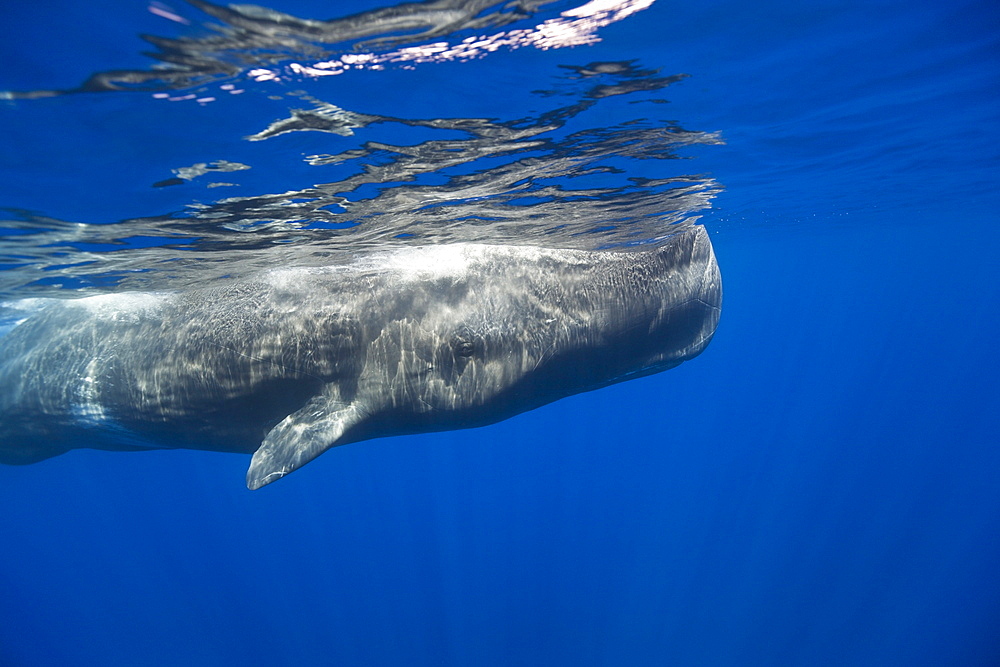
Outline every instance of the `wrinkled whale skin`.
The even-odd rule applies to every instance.
[[[694,226],[653,251],[584,251],[464,244],[417,247],[372,253],[342,267],[276,269],[228,286],[172,293],[120,293],[51,302],[16,325],[0,339],[0,463],[30,463],[80,447],[116,450],[179,448],[254,453],[246,483],[255,489],[291,472],[332,446],[378,437],[487,425],[566,396],[668,369],[701,353],[714,334],[721,308],[721,279],[705,228]]]

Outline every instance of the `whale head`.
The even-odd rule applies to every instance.
[[[366,259],[372,280],[366,308],[379,314],[370,326],[356,375],[327,383],[321,393],[272,428],[253,457],[247,476],[247,486],[254,490],[290,473],[333,446],[379,437],[480,426],[492,423],[566,396],[668,369],[699,354],[711,339],[719,319],[722,281],[705,228],[696,227],[675,236],[658,249],[627,252],[554,250],[540,248],[456,244],[402,250]]]

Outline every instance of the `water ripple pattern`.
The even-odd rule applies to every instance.
[[[360,250],[390,246],[469,242],[576,249],[631,249],[655,245],[695,222],[721,188],[711,177],[689,169],[694,147],[722,143],[718,132],[685,129],[679,121],[661,117],[664,90],[686,79],[681,73],[664,73],[635,61],[572,62],[586,51],[566,51],[568,63],[531,76],[542,89],[530,91],[541,110],[528,116],[458,117],[415,118],[383,115],[337,105],[328,83],[351,68],[375,77],[384,69],[410,70],[445,62],[475,61],[501,49],[579,46],[599,41],[599,29],[638,13],[653,0],[599,0],[566,8],[565,3],[520,1],[511,3],[442,1],[399,5],[332,20],[302,19],[254,5],[222,6],[190,0],[191,8],[211,17],[197,35],[167,38],[144,35],[159,63],[148,69],[97,72],[76,89],[0,93],[27,112],[46,98],[83,99],[98,93],[153,98],[159,103],[211,104],[216,95],[243,93],[240,103],[279,99],[288,103],[285,113],[251,133],[221,138],[233,147],[256,141],[273,147],[292,170],[309,170],[296,187],[246,192],[245,180],[258,168],[235,149],[211,161],[165,166],[163,177],[143,187],[165,188],[198,182],[220,197],[209,201],[194,199],[173,212],[86,223],[60,219],[6,200],[0,219],[0,297],[73,296],[99,291],[175,289],[248,274],[277,265],[315,266],[348,261]],[[194,32],[194,21],[164,4],[152,3],[150,11]],[[314,142],[315,152],[285,151],[281,145],[295,136],[300,147]],[[406,131],[419,131],[420,141],[408,144],[393,138]]]

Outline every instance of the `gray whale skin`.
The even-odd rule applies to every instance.
[[[340,267],[276,269],[225,287],[173,293],[120,293],[52,302],[20,322],[0,339],[0,463],[31,463],[78,447],[118,450],[177,448],[253,453],[246,484],[254,490],[287,474],[334,446],[378,437],[480,426],[493,423],[566,396],[668,369],[701,353],[714,334],[720,313],[722,280],[705,228],[696,225],[654,250],[611,252],[462,244],[429,246],[377,252]]]

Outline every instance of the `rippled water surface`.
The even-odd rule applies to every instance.
[[[449,2],[380,8],[332,20],[301,19],[275,10],[246,5],[227,7],[198,2],[180,12],[153,4],[148,7],[176,37],[143,36],[155,49],[151,67],[97,72],[77,87],[60,90],[12,90],[5,94],[19,110],[32,105],[94,124],[89,139],[127,144],[145,168],[104,175],[102,191],[129,217],[96,219],[85,209],[66,219],[38,209],[10,209],[4,248],[6,294],[53,293],[66,289],[164,289],[246,274],[278,263],[325,264],[367,247],[466,241],[588,249],[649,246],[695,222],[720,187],[686,160],[706,146],[723,143],[718,132],[689,129],[668,114],[668,88],[688,77],[631,59],[560,64],[537,61],[516,80],[469,72],[491,55],[510,58],[518,48],[547,51],[599,42],[598,31],[646,9],[650,2],[602,2],[542,12],[547,3],[504,4]],[[420,75],[433,68],[450,69],[453,80],[444,90]],[[139,128],[107,121],[122,104]],[[35,146],[24,151],[47,163],[58,159]],[[143,201],[132,201],[125,192],[144,190]],[[161,144],[181,143],[185,157]],[[176,187],[175,196],[150,190]],[[377,91],[370,101],[358,89]],[[432,102],[411,104],[414,95]],[[356,91],[342,101],[344,88]]]
[[[670,2],[666,0],[362,2],[276,1],[269,5],[98,0],[10,5],[0,28],[0,327],[17,320],[27,299],[214,286],[276,267],[335,265],[380,248],[462,242],[641,252],[698,223],[710,231],[726,286],[722,324],[706,352],[675,370],[570,398],[483,429],[376,440],[333,449],[294,476],[252,494],[242,486],[246,456],[180,450],[131,454],[80,450],[30,466],[0,468],[0,665],[336,664],[341,665],[990,665],[1000,663],[1000,515],[997,360],[1000,177],[1000,11],[990,2]]]

